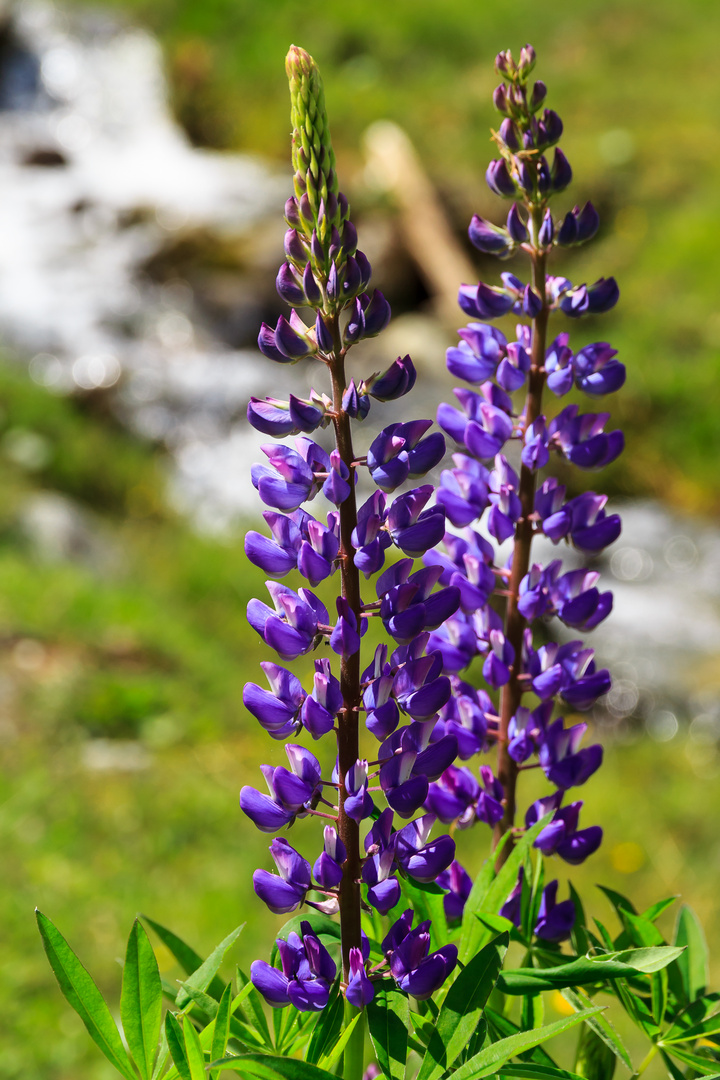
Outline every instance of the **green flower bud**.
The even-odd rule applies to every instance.
[[[312,214],[312,224],[300,216],[306,236],[311,237],[314,226],[320,239],[323,243],[334,227],[341,227],[343,217],[337,200],[338,190],[334,152],[332,148],[321,76],[313,59],[305,50],[293,45],[287,54],[286,65],[291,97],[292,145],[292,159],[294,170],[294,188],[298,201],[305,195]],[[328,213],[329,206],[335,210],[334,216]]]

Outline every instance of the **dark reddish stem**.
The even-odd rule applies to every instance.
[[[361,948],[360,864],[359,825],[345,813],[345,776],[359,758],[358,708],[361,702],[360,671],[360,651],[351,656],[342,656],[340,670],[340,681],[344,708],[339,712],[337,729],[339,798],[338,833],[347,851],[339,893],[343,977],[346,982],[350,979],[349,959],[350,948]],[[355,614],[359,629],[361,617],[361,603],[359,573],[353,561],[352,533],[357,524],[357,510],[355,490],[355,465],[350,418],[341,406],[346,386],[345,357],[337,315],[333,318],[334,351],[329,364],[332,382],[336,448],[349,470],[350,495],[339,507],[340,550],[339,555],[342,594]]]
[[[521,703],[523,689],[520,668],[524,632],[527,622],[518,609],[519,585],[529,569],[533,534],[533,519],[537,473],[523,464],[520,472],[519,491],[522,513],[515,530],[512,571],[508,585],[505,624],[505,635],[515,651],[515,661],[509,682],[503,688],[501,698],[498,750],[497,773],[505,793],[504,816],[494,829],[494,841],[495,847],[504,834],[514,827],[518,768],[508,752],[508,728],[510,720]],[[534,250],[532,256],[532,285],[542,301],[542,309],[532,323],[531,362],[525,408],[525,427],[529,427],[541,412],[545,375],[544,370],[548,317],[545,288],[546,253]],[[542,219],[542,210],[533,207],[531,214],[536,238]],[[498,858],[499,866],[506,861],[512,848],[512,838],[504,846]]]

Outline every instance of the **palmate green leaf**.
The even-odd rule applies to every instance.
[[[250,1054],[223,1058],[210,1064],[213,1069],[221,1070],[232,1069],[238,1072],[243,1079],[250,1077],[260,1080],[338,1080],[335,1075],[315,1065],[289,1058],[270,1055]]]
[[[532,1064],[506,1063],[498,1072],[498,1076],[510,1080],[586,1080],[576,1073],[553,1066]]]
[[[488,1006],[485,1010],[484,1016],[491,1036],[495,1041],[520,1032],[521,1028],[507,1017],[497,1012]],[[541,1044],[524,1052],[519,1055],[522,1061],[530,1062],[541,1065],[546,1065],[553,1068],[557,1067],[556,1063]]]
[[[396,988],[376,984],[374,1000],[366,1007],[369,1032],[376,1054],[378,1063],[384,1075],[392,1080],[404,1080],[410,1022],[409,1002],[407,996]],[[426,1022],[422,1017],[418,1021]]]
[[[628,1052],[621,1038],[608,1018],[603,1013],[587,1018],[586,1023],[609,1048],[626,1067],[632,1073],[634,1069]],[[591,1003],[591,999],[582,992],[572,988],[566,988],[561,992],[564,999],[577,1011],[585,1010]]]
[[[232,1014],[232,990],[228,984],[219,1003],[215,1019],[215,1023],[211,1045],[211,1060],[221,1059],[225,1054],[230,1032],[230,1022]],[[209,1080],[216,1080],[217,1072],[211,1071],[209,1075]]]
[[[189,1017],[185,1016],[183,1020],[183,1034],[185,1046],[186,1058],[189,1065],[191,1080],[207,1080],[205,1069],[205,1060],[203,1050],[196,1030]]]
[[[500,844],[490,859],[486,861],[476,879],[464,908],[461,937],[459,947],[459,960],[466,964],[480,949],[487,939],[488,933],[476,916],[485,911],[496,915],[517,882],[518,872],[538,835],[551,819],[553,813],[548,813],[519,839],[501,869],[495,875],[494,868],[500,849]],[[507,832],[501,841],[503,845],[509,843],[511,834]]]
[[[453,1073],[452,1080],[476,1080],[500,1071],[501,1067],[512,1058],[527,1050],[544,1042],[584,1021],[590,1015],[595,1015],[602,1011],[602,1007],[594,1007],[530,1032],[520,1032],[494,1043],[482,1050]]]
[[[327,1004],[318,1016],[305,1057],[310,1064],[317,1064],[330,1045],[337,1040],[342,1027],[344,1000],[339,990],[339,983],[337,980],[332,986]]]
[[[688,905],[682,905],[679,913],[675,931],[675,944],[686,949],[684,955],[678,959],[678,966],[687,999],[691,1002],[702,995],[708,982],[708,951],[702,927],[696,915]]]
[[[523,996],[521,1012],[521,1028],[524,1030],[531,1030],[543,1026],[544,1016],[544,1000],[541,993]]]
[[[208,990],[216,976],[225,955],[228,950],[235,942],[246,925],[242,924],[227,936],[212,952],[208,957],[189,977],[181,986],[176,999],[176,1004],[179,1009],[183,1009],[191,1000],[189,993],[190,989],[204,991]],[[225,984],[223,983],[221,993],[224,992]]]
[[[123,1028],[130,1052],[143,1080],[151,1080],[162,1020],[162,987],[157,963],[153,949],[145,931],[137,918],[129,935],[123,972],[120,1009]]]
[[[359,1011],[345,1026],[337,1042],[323,1055],[318,1064],[319,1069],[329,1070],[338,1062],[346,1047],[355,1029],[362,1018],[362,1014]]]
[[[460,973],[451,986],[445,998],[435,1025],[435,1029],[416,1080],[436,1080],[448,1070],[467,1046],[479,1023],[486,1003],[496,983],[508,945],[508,935],[505,934],[481,950]]]
[[[713,1019],[720,1006],[720,993],[713,992],[698,999],[681,1010],[673,1019],[672,1026],[663,1034],[663,1041],[669,1041],[683,1035],[690,1028],[703,1024],[706,1020]]]
[[[660,1033],[659,1027],[642,999],[637,995],[631,992],[623,980],[612,981],[613,991],[620,1001],[628,1015],[633,1021],[648,1037],[651,1041],[655,1042]]]
[[[236,978],[238,989],[250,987],[247,997],[243,999],[243,1008],[251,1024],[259,1034],[263,1042],[268,1048],[272,1047],[270,1032],[262,1005],[262,999],[259,993],[252,985],[248,976],[240,967],[236,965]]]
[[[61,990],[67,1001],[79,1015],[93,1040],[113,1066],[128,1080],[136,1080],[136,1076],[115,1023],[105,1001],[92,978],[49,918],[36,909],[36,917],[44,948]]]
[[[177,1073],[182,1080],[193,1080],[187,1056],[183,1031],[174,1014],[169,1010],[165,1016],[165,1031],[169,1049]]]
[[[671,945],[647,949],[634,949],[592,957],[580,957],[568,963],[551,968],[525,968],[503,971],[498,978],[498,989],[507,994],[513,995],[536,993],[542,990],[558,989],[591,984],[614,979],[630,977],[639,973],[646,974],[660,970],[676,959],[679,954],[677,949]]]
[[[400,884],[403,895],[411,905],[416,914],[417,923],[427,920],[431,920],[431,946],[433,950],[441,948],[448,943],[450,937],[448,931],[444,907],[444,897],[447,893],[434,883],[421,883],[408,878],[400,878]]]
[[[718,1074],[718,1063],[717,1059],[710,1058],[691,1051],[684,1047],[674,1045],[670,1046],[666,1046],[665,1050],[676,1059],[691,1067],[704,1077]]]
[[[262,1039],[251,1026],[242,1019],[234,1015],[235,1008],[242,1002],[242,994],[247,993],[247,988],[239,996],[232,1002],[230,1020],[230,1034],[235,1038],[249,1051],[256,1049],[261,1050],[265,1048],[265,1044]],[[188,991],[188,1000],[193,1002],[202,1012],[206,1021],[215,1020],[220,1004],[204,992],[190,987]],[[227,986],[226,991],[233,989]]]
[[[177,961],[187,975],[192,975],[203,963],[202,956],[175,934],[167,928],[145,915],[140,917],[148,924]],[[216,976],[205,989],[218,1001],[221,997],[226,985],[220,977]],[[171,997],[175,998],[175,992]]]
[[[677,901],[679,897],[676,895],[657,902],[648,907],[642,914],[643,918],[654,923],[663,912],[673,905]]]
[[[663,1045],[693,1041],[720,1033],[720,1013],[717,1013],[701,1023],[688,1028],[681,1034],[674,1035],[669,1037],[669,1033],[665,1034],[662,1039]]]

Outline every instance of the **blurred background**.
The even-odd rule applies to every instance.
[[[370,0],[326,6],[283,0],[122,0],[90,3],[0,3],[0,831],[3,854],[0,1078],[101,1080],[113,1074],[57,991],[31,916],[36,903],[57,922],[116,1006],[125,937],[138,910],[168,925],[204,954],[246,917],[251,923],[236,952],[244,967],[269,949],[275,922],[253,899],[251,871],[268,863],[266,840],[239,815],[237,790],[280,752],[241,709],[242,685],[257,677],[263,650],[245,625],[245,603],[263,584],[242,553],[241,533],[259,517],[247,471],[260,440],[243,419],[247,397],[278,392],[278,371],[255,348],[258,325],[282,311],[273,284],[282,251],[282,206],[290,190],[288,101],[283,59],[291,41],[312,51],[323,72],[340,175],[365,249],[396,315],[390,330],[359,358],[366,373],[410,351],[422,375],[408,407],[421,416],[449,391],[443,356],[463,319],[451,309],[459,279],[495,278],[499,267],[471,250],[465,229],[473,211],[498,221],[505,208],[485,188],[495,52],[533,41],[576,177],[564,210],[591,197],[603,220],[596,243],[563,256],[561,271],[577,282],[615,275],[622,300],[613,314],[575,326],[574,343],[610,339],[628,368],[628,385],[607,407],[627,433],[627,451],[596,483],[624,513],[624,533],[598,566],[616,594],[616,612],[591,643],[615,677],[615,688],[590,719],[608,762],[583,792],[585,824],[600,822],[607,833],[601,852],[572,875],[604,920],[610,913],[594,881],[631,893],[639,907],[678,892],[696,906],[718,951],[720,666],[720,310],[717,299],[720,162],[719,6],[710,0],[480,4],[464,0]],[[486,854],[488,837],[481,828],[459,837],[459,857],[474,869]],[[318,376],[300,366],[280,372],[284,394]],[[315,832],[299,824],[296,842],[310,854]],[[179,974],[161,948],[158,957],[168,980]],[[392,415],[377,406],[367,429]]]

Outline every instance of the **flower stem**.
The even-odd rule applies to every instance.
[[[505,636],[515,651],[515,660],[510,680],[502,689],[498,741],[497,775],[505,791],[504,816],[494,829],[494,847],[514,824],[518,767],[508,753],[508,725],[522,700],[523,684],[520,674],[523,635],[527,622],[518,609],[519,585],[529,570],[533,535],[533,516],[537,473],[523,464],[520,471],[519,494],[522,510],[521,516],[515,527],[513,562],[509,583],[505,620]],[[532,264],[532,286],[542,301],[542,308],[532,323],[531,358],[524,417],[526,429],[540,415],[545,378],[544,367],[549,310],[545,290],[546,256],[544,251],[533,249],[531,256]],[[533,206],[530,214],[533,227],[533,235],[537,237],[542,217],[542,208]],[[498,858],[499,866],[506,861],[512,849],[512,838],[503,847]]]
[[[360,651],[341,658],[340,679],[343,707],[339,714],[337,735],[339,795],[338,833],[347,851],[339,895],[343,978],[348,982],[350,948],[361,948],[361,930],[359,825],[345,813],[345,776],[359,758],[358,710],[361,700],[360,673]],[[350,418],[341,405],[346,386],[345,359],[340,332],[339,319],[336,314],[333,319],[334,348],[330,363],[335,417],[333,421],[337,450],[349,470],[350,495],[339,505],[340,566],[342,595],[356,616],[359,628],[362,608],[360,593],[359,573],[353,559],[352,533],[357,524],[357,509],[355,491],[355,465]]]
[[[344,1052],[342,1076],[343,1080],[361,1080],[363,1073],[365,1037],[365,1009],[359,1011],[359,1018],[345,1048]],[[346,1001],[344,1011],[344,1028],[358,1015],[358,1010]]]

